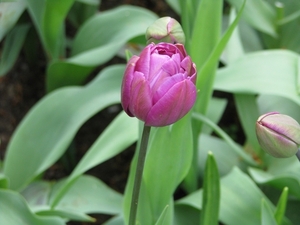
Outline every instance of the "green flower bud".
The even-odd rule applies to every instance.
[[[300,126],[298,122],[292,118],[286,115],[280,114],[276,112],[270,112],[259,117],[256,123],[256,133],[259,143],[264,151],[275,157],[280,158],[284,158],[291,157],[297,153],[300,143]]]
[[[170,17],[162,17],[154,22],[151,26],[149,26],[146,32],[146,36],[147,44],[149,44],[153,42],[157,44],[157,43],[161,42],[165,42],[174,44],[179,43],[184,44],[185,42],[185,36],[182,28],[179,22],[176,20]]]

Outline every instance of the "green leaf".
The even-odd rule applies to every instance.
[[[276,21],[276,14],[274,8],[271,7],[268,3],[268,2],[260,0],[257,0],[253,1],[250,0],[246,1],[245,9],[243,14],[243,18],[252,26],[258,30],[268,34],[274,37],[277,37],[277,33],[276,33],[274,21]],[[233,5],[238,9],[240,8],[244,1],[242,0],[228,0],[229,3]]]
[[[217,165],[213,155],[212,152],[208,152],[208,156],[207,158],[204,177],[203,186],[202,211],[200,219],[200,224],[203,225],[218,225],[219,214],[220,196],[220,179]]]
[[[264,94],[260,94],[257,99],[257,103],[259,108],[259,113],[260,115],[264,114],[268,112],[277,111],[283,114],[289,115],[290,116],[295,119],[295,120],[300,121],[300,114],[298,113],[300,110],[300,105],[296,103],[290,99],[284,97],[272,95]]]
[[[214,157],[217,163],[220,176],[223,176],[227,174],[231,171],[234,166],[241,166],[241,161],[239,156],[232,149],[230,145],[223,140],[214,136],[204,135],[206,134],[201,134],[199,137],[198,163],[198,166],[201,177],[203,177],[204,176],[205,164],[207,157],[209,151],[213,151]]]
[[[3,175],[5,174],[0,173],[0,188],[4,189],[8,188],[8,183],[9,183],[8,179]]]
[[[272,210],[276,209],[272,204],[262,192],[250,178],[249,176],[242,172],[238,168],[234,168],[230,173],[221,179],[221,190],[220,209],[219,218],[221,222],[225,224],[236,225],[255,225],[260,224],[261,220],[261,200],[263,197]],[[200,210],[202,207],[202,190],[197,190],[199,191],[193,193],[182,199],[181,199],[175,203],[180,205],[189,205],[194,207]]]
[[[45,209],[45,206],[48,206],[49,196],[51,191],[52,185],[52,184],[46,181],[40,181],[42,180],[38,181],[35,181],[29,184],[21,193],[24,198],[25,198],[27,203],[34,212],[36,212],[42,209]]]
[[[138,136],[138,127],[136,118],[130,118],[125,112],[121,112],[110,124],[90,148],[77,165],[62,187],[57,192],[53,198],[51,202],[52,207],[56,206],[57,204],[80,175],[95,166],[103,162],[119,153],[125,149],[137,140]]]
[[[193,207],[186,205],[177,204],[175,205],[174,220],[174,225],[195,225],[195,221],[199,221],[201,212]]]
[[[25,9],[26,7],[26,5],[24,1],[21,0],[17,2],[1,2],[0,7],[0,16],[1,14],[0,21],[0,41],[2,40],[5,35],[9,32],[16,23],[19,18]]]
[[[16,25],[7,35],[5,39],[3,50],[1,54],[0,63],[0,76],[4,75],[13,67],[20,52],[25,39],[28,31],[30,27],[29,24],[24,24],[22,25]]]
[[[150,204],[153,221],[157,220],[164,208],[170,201],[177,187],[188,172],[192,159],[192,137],[190,119],[190,113],[182,119],[171,126],[168,126],[154,129],[150,138],[148,152],[146,159],[143,178]]]
[[[45,41],[46,48],[49,52],[47,53],[50,54],[51,58],[59,58],[60,56],[64,56],[64,45],[65,40],[64,27],[65,29],[64,22],[67,14],[74,2],[74,0],[63,0],[65,1],[57,0],[45,0],[45,10],[43,13],[43,19],[41,22],[41,31]]]
[[[70,213],[74,212],[87,213],[98,213],[114,215],[116,214],[120,214],[122,210],[122,195],[110,188],[104,183],[100,180],[94,177],[85,175],[79,177],[62,197],[59,202],[53,210],[53,212],[61,212]],[[59,190],[60,191],[62,186],[65,186],[68,179],[57,183],[51,196],[50,203],[57,195]]]
[[[67,218],[69,220],[81,221],[90,222],[94,222],[97,220],[81,212],[69,209],[58,209],[53,210],[49,209],[50,210],[44,210],[37,213],[37,215],[44,216],[54,216],[63,218]]]
[[[110,67],[102,71],[98,77],[92,82],[84,87],[71,87],[61,89],[46,96],[33,107],[23,120],[16,130],[9,144],[4,162],[4,174],[10,179],[10,188],[14,190],[19,190],[23,188],[35,177],[44,171],[58,159],[64,152],[69,145],[81,125],[96,113],[108,106],[120,102],[120,89],[124,66],[119,65]],[[28,164],[29,160],[32,163]]]
[[[39,34],[45,50],[47,55],[51,59],[56,59],[63,55],[64,45],[65,40],[64,27],[64,21],[70,8],[75,0],[66,0],[62,1],[58,0],[41,0],[37,2],[34,0],[26,0],[27,2],[29,12],[35,24],[37,31]]]
[[[171,206],[167,205],[166,206],[162,212],[160,216],[156,222],[155,225],[165,225],[166,223],[166,215],[170,209],[168,208]]]
[[[128,6],[122,6],[106,11],[100,14],[96,15],[87,21],[80,29],[77,33],[74,40],[73,45],[72,52],[72,56],[74,56],[87,51],[104,46],[116,44],[119,46],[121,46],[127,42],[131,38],[144,34],[148,26],[156,20],[157,16],[149,10],[140,7]],[[108,24],[110,24],[110,29],[106,29]]]
[[[123,45],[131,39],[137,36],[145,34],[146,28],[156,20],[157,16],[148,10],[142,8],[131,6],[121,6],[116,8],[91,17],[80,29],[77,33],[73,43],[72,53],[72,57],[64,61],[53,61],[49,67],[47,73],[47,90],[51,91],[59,87],[69,85],[79,85],[84,81],[92,69],[106,62],[116,55]],[[110,29],[106,29],[108,24],[110,24]]]
[[[269,51],[262,51],[248,54],[232,63],[227,67],[218,70],[214,86],[215,89],[232,93],[255,94],[266,94],[284,97],[289,99],[300,105],[298,73],[299,69],[299,56],[292,52],[284,50],[271,50]]]
[[[265,199],[262,199],[261,204],[262,209],[261,210],[261,225],[277,225],[276,221],[273,215],[273,213],[269,206],[266,204]]]
[[[285,187],[282,192],[277,204],[274,216],[278,225],[280,225],[284,216],[286,209],[287,202],[288,198],[288,190],[290,190],[286,187]]]
[[[256,156],[260,156],[263,153],[257,140],[254,123],[255,124],[260,114],[259,115],[258,107],[256,101],[256,96],[252,95],[244,94],[235,94],[234,97],[235,102],[237,110],[242,127],[247,139],[247,141],[250,145],[251,146],[251,150],[253,150],[256,155]]]
[[[42,225],[64,225],[65,221],[57,217],[51,216],[53,217],[45,216],[39,216],[31,212],[23,197],[19,194],[9,190],[0,189],[0,224],[19,225],[37,225],[35,224]]]
[[[244,149],[235,142],[232,139],[229,135],[225,132],[216,124],[211,121],[206,117],[200,114],[196,113],[194,113],[193,116],[194,118],[211,127],[214,131],[218,135],[229,145],[235,153],[241,157],[244,161],[251,165],[256,166],[257,166],[257,162],[252,159],[252,157],[245,152]]]
[[[269,169],[269,171],[264,171],[260,169],[250,168],[249,167],[249,172],[255,181],[256,182],[260,184],[269,185],[281,190],[285,187],[288,187],[291,194],[295,196],[299,199],[300,199],[300,195],[299,191],[300,187],[300,180],[298,176],[297,175],[298,171],[295,169],[300,168],[294,164],[297,162],[299,164],[297,161],[296,156],[292,158],[287,159],[289,160],[283,159],[279,162],[277,160],[272,162],[272,166],[276,166],[279,168],[274,171],[271,170],[273,169]]]

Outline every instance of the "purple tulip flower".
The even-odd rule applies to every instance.
[[[132,117],[136,117],[145,122],[145,126],[152,126],[159,127],[169,125],[177,121],[187,114],[194,104],[196,99],[197,92],[195,84],[196,80],[196,69],[195,65],[187,54],[183,45],[179,44],[161,43],[157,44],[151,43],[141,52],[140,56],[133,56],[129,61],[126,68],[123,80],[121,94],[121,101],[123,108],[128,115]]]
[[[298,122],[289,116],[281,114],[277,112],[270,112],[259,117],[256,123],[256,132],[258,140],[263,150],[264,150],[271,155],[278,158],[283,158],[290,157],[294,155],[298,152],[298,148],[300,144],[300,126]]]

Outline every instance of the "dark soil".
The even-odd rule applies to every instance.
[[[45,78],[46,60],[40,44],[37,44],[37,54],[33,61],[28,58],[25,50],[22,51],[14,67],[9,73],[4,76],[0,77],[0,160],[2,161],[5,157],[5,151],[12,135],[17,126],[33,105],[45,95]],[[44,176],[45,179],[54,180],[67,176],[102,131],[117,114],[121,109],[120,105],[116,105],[100,112],[84,124],[78,132],[72,146],[75,147],[75,158],[69,157],[68,152],[57,163],[47,170]],[[108,161],[87,172],[99,178],[116,191],[123,193],[126,183],[131,159],[134,152],[134,146]],[[176,18],[177,16],[165,2],[161,0],[110,0],[101,2],[100,11],[108,10],[123,4],[127,4],[139,6],[146,8],[156,13],[160,16],[171,16]],[[103,215],[91,215],[97,218],[96,224],[102,224],[111,216]],[[109,65],[125,61],[116,57],[104,66],[101,67],[97,72],[102,68]],[[69,222],[68,225],[82,225],[89,223],[75,222]]]

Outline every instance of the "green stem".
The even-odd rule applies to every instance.
[[[136,172],[134,181],[134,185],[132,195],[130,210],[129,223],[129,225],[135,225],[136,217],[138,206],[139,196],[141,185],[143,172],[147,149],[150,131],[151,127],[149,126],[144,125],[141,142],[139,151],[138,155],[138,159],[136,168]]]

